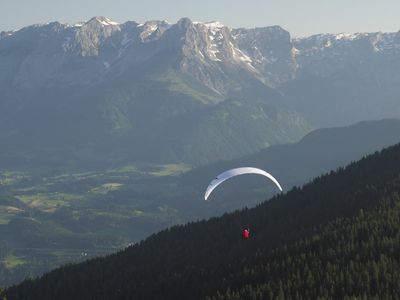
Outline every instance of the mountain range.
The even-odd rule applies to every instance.
[[[296,141],[315,128],[347,125],[359,121],[400,116],[400,110],[397,103],[400,38],[398,33],[325,34],[293,40],[287,31],[278,26],[249,29],[231,29],[218,22],[199,23],[183,18],[173,25],[163,21],[150,21],[140,24],[132,21],[120,24],[103,17],[95,17],[88,21],[71,25],[56,22],[30,26],[11,32],[2,32],[0,36],[0,121],[1,161],[10,166],[49,165],[54,167],[62,161],[63,167],[77,167],[143,161],[162,163],[185,162],[194,165],[250,154],[268,146]]]
[[[217,23],[199,24],[184,18],[172,26],[165,22],[153,21],[142,24],[131,22],[117,24],[103,17],[96,17],[85,23],[72,26],[55,22],[45,25],[28,27],[12,33],[4,34],[0,42],[1,141],[6,147],[2,148],[3,160],[9,163],[14,159],[21,165],[45,161],[85,161],[97,159],[96,163],[135,160],[155,162],[187,162],[196,164],[243,155],[273,144],[294,141],[309,131],[311,127],[303,117],[281,103],[279,93],[266,86],[250,63],[249,58],[234,45],[234,39],[229,29]]]

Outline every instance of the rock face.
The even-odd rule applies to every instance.
[[[290,35],[287,31],[278,26],[250,29],[235,29],[232,31],[239,48],[249,55],[252,61],[253,66],[262,74],[269,84],[273,86],[278,86],[293,79],[296,74],[297,64],[294,55],[294,50]]]

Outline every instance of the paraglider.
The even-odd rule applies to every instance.
[[[231,169],[220,174],[213,180],[211,182],[208,186],[206,190],[204,197],[206,201],[210,195],[215,188],[219,185],[226,180],[239,175],[248,174],[258,174],[264,176],[268,178],[277,186],[280,191],[282,191],[282,188],[277,180],[270,174],[263,170],[257,168],[251,167],[240,167],[242,168],[237,168]]]
[[[271,180],[278,188],[282,192],[282,188],[278,181],[270,174],[263,170],[257,168],[251,167],[243,167],[231,169],[220,174],[216,178],[211,181],[206,190],[204,197],[206,201],[210,195],[215,188],[226,180],[239,175],[248,174],[256,174],[264,176]],[[247,228],[245,228],[242,233],[243,239],[247,240],[250,236],[250,230]]]

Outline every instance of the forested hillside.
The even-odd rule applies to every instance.
[[[78,265],[65,266],[34,280],[28,280],[19,285],[7,289],[4,293],[9,299],[263,299],[390,299],[398,299],[400,295],[399,257],[400,201],[400,144],[365,158],[358,162],[316,179],[301,188],[296,188],[283,195],[279,195],[254,208],[227,214],[221,217],[174,227],[154,235],[142,242],[108,257],[94,259]],[[250,226],[252,237],[248,240],[240,239],[242,226]]]

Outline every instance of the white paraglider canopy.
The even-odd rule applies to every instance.
[[[231,169],[220,174],[213,180],[211,182],[208,186],[206,190],[204,197],[206,201],[207,199],[214,189],[219,185],[226,180],[239,175],[248,174],[257,174],[262,175],[268,178],[278,187],[281,192],[282,190],[281,186],[279,183],[272,175],[261,169],[256,168],[252,167],[240,167],[242,168],[237,168]]]

